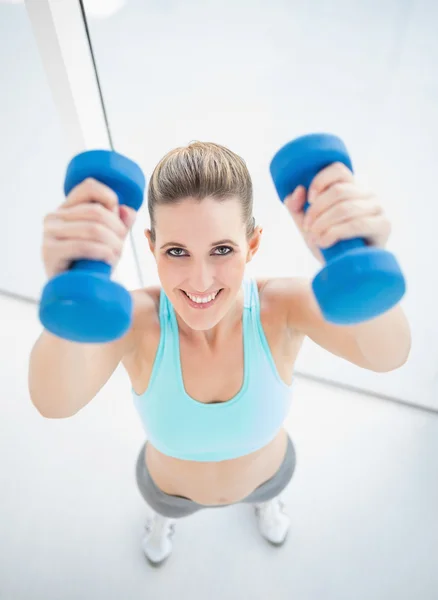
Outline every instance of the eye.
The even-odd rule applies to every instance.
[[[216,256],[225,256],[233,252],[234,252],[233,248],[226,246],[220,246],[216,248],[215,247],[214,252]],[[186,256],[184,249],[180,248],[171,248],[165,253],[168,255],[174,257],[182,257]]]
[[[168,250],[166,254],[167,254],[170,256],[177,257],[184,256],[184,254],[180,254],[180,252],[182,253],[185,251],[181,248],[172,248]]]
[[[217,255],[221,256],[224,256],[229,254],[233,252],[233,250],[231,247],[225,246],[221,246],[219,247],[218,247],[214,250],[221,250],[221,252]]]

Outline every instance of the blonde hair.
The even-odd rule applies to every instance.
[[[246,233],[248,240],[252,235],[255,228],[255,220],[253,216],[253,193],[251,177],[243,159],[224,146],[214,143],[194,141],[186,147],[180,147],[172,150],[164,156],[155,168],[149,183],[148,192],[148,206],[152,241],[155,242],[155,206],[180,202],[182,199],[190,197],[200,201],[207,197],[211,197],[219,201],[223,201],[233,196],[237,196],[241,204],[243,221],[246,225]]]

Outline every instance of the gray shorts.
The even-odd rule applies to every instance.
[[[136,477],[139,490],[145,501],[157,513],[168,518],[179,518],[188,516],[204,508],[224,507],[229,505],[225,504],[219,505],[202,505],[182,496],[169,495],[160,490],[152,479],[145,462],[145,453],[147,442],[145,442],[139,453],[136,466]],[[294,446],[290,437],[288,437],[287,450],[282,464],[274,476],[254,490],[251,494],[240,502],[245,503],[258,503],[268,501],[279,495],[286,487],[290,481],[294,472],[296,464],[296,455]]]

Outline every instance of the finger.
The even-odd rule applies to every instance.
[[[353,200],[347,200],[339,202],[330,207],[325,211],[318,215],[308,227],[308,231],[313,235],[319,235],[328,229],[343,222],[362,218],[364,217],[377,215],[381,213],[382,209],[379,203],[368,198],[358,198]]]
[[[290,211],[295,213],[301,211],[306,201],[306,191],[304,186],[300,185],[295,188],[293,193],[289,195],[285,198],[284,203]]]
[[[59,209],[56,213],[56,217],[66,222],[73,221],[92,221],[102,225],[115,232],[122,239],[126,236],[127,232],[126,226],[120,217],[103,206],[99,203],[87,203],[63,209]]]
[[[78,239],[72,239],[57,241],[49,238],[45,240],[44,246],[44,250],[51,253],[53,246],[56,242],[57,251],[59,259],[70,263],[73,261],[85,259],[103,261],[111,265],[115,264],[118,260],[120,256],[120,250],[114,249],[105,244],[88,240]]]
[[[284,202],[296,225],[298,229],[302,232],[303,230],[303,224],[305,213],[303,212],[303,208],[306,202],[307,192],[304,186],[298,186],[293,193],[286,198]]]
[[[130,230],[135,221],[137,215],[137,211],[125,205],[119,205],[119,215],[125,226],[129,230]]]
[[[373,196],[370,192],[359,189],[355,184],[349,183],[335,183],[335,184],[320,194],[307,210],[304,222],[304,226],[310,229],[310,228],[315,220],[332,206],[339,202],[349,201],[353,198],[370,198]]]
[[[65,202],[61,206],[61,208],[67,208],[81,203],[92,202],[99,202],[109,210],[118,213],[119,200],[117,194],[108,186],[93,178],[88,178],[73,188],[67,197]]]
[[[313,179],[309,187],[308,202],[312,203],[315,197],[327,189],[327,188],[336,183],[352,183],[354,180],[354,176],[351,170],[342,163],[339,162],[335,162],[320,171]]]
[[[88,241],[106,245],[117,252],[122,242],[121,238],[108,228],[98,223],[92,221],[79,223],[75,222],[67,223],[62,223],[54,220],[47,223],[45,227],[45,235],[60,240],[71,240],[75,239]]]
[[[340,223],[330,228],[318,236],[312,237],[312,241],[317,244],[319,248],[325,249],[330,247],[342,240],[358,238],[362,238],[368,241],[372,241],[378,238],[385,238],[388,226],[388,222],[384,215],[377,215],[375,216],[369,216]]]

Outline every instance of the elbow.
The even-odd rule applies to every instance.
[[[387,373],[398,370],[400,368],[407,362],[405,361],[401,361],[403,362],[391,362],[393,363],[375,365],[368,367],[368,369],[377,373]]]
[[[402,354],[392,358],[390,361],[388,356],[387,360],[383,360],[378,363],[368,367],[368,369],[378,373],[386,373],[390,372],[395,371],[402,367],[407,363],[410,353],[411,348],[409,344],[409,348]]]
[[[46,405],[37,401],[31,396],[31,401],[39,415],[45,419],[65,419],[74,416],[75,413],[60,410],[59,406],[50,405]]]
[[[405,365],[409,358],[411,350],[412,340],[410,325],[399,305],[395,309],[367,323],[360,325],[357,329],[356,340],[365,368],[380,373],[395,371]]]
[[[45,419],[65,419],[74,416],[82,407],[84,405],[77,402],[73,403],[73,398],[62,398],[62,393],[56,394],[52,389],[52,393],[48,393],[47,389],[39,389],[39,385],[33,385],[32,379],[29,379],[28,388],[29,397],[32,404],[41,417]]]
[[[46,412],[39,409],[37,409],[38,413],[45,419],[64,419],[68,418],[74,415],[66,414],[59,414],[50,412]]]
[[[405,344],[401,344],[400,353],[394,361],[393,363],[387,371],[388,372],[396,370],[404,366],[407,362],[409,358],[411,352],[412,342],[411,333],[408,328]]]
[[[402,367],[407,363],[409,356],[409,352],[408,352],[405,357],[401,360],[393,364],[386,372],[394,371]]]
[[[368,347],[367,351],[366,368],[375,372],[381,373],[385,373],[397,370],[404,366],[408,361],[411,351],[412,341],[410,328],[406,322],[403,330],[395,333],[390,337],[380,342],[380,344],[373,343],[372,352]],[[364,358],[364,353],[362,350],[362,355]]]

